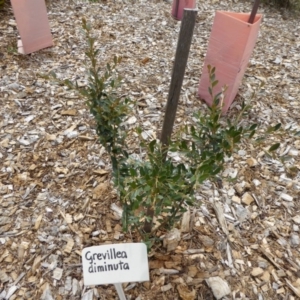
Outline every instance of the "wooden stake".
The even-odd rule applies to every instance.
[[[254,20],[255,20],[255,16],[256,16],[260,1],[261,0],[255,0],[251,13],[250,17],[249,18],[248,23],[253,24]]]
[[[168,146],[172,131],[175,118],[184,75],[187,62],[194,29],[196,18],[197,13],[197,9],[184,9],[184,16],[181,25],[177,47],[170,86],[168,98],[162,131],[160,139],[163,145]]]

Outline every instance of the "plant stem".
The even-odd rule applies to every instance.
[[[147,219],[145,221],[143,230],[147,233],[151,233],[152,228],[153,224],[153,221],[154,211],[153,207],[148,207],[146,213]],[[149,217],[150,221],[148,219]]]
[[[168,223],[172,223],[172,222],[174,218],[178,212],[184,201],[184,199],[182,199],[173,212],[170,217],[165,218],[165,220],[156,228],[152,231],[151,230],[151,235],[152,235],[156,232],[162,227],[163,227]]]

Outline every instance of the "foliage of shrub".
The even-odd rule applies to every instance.
[[[140,137],[140,155],[130,153],[126,141],[127,136],[124,121],[128,115],[132,101],[127,98],[122,98],[116,89],[122,81],[115,69],[120,59],[115,58],[113,66],[107,65],[104,73],[98,65],[98,51],[95,47],[95,40],[91,33],[91,28],[83,18],[83,27],[85,31],[88,44],[86,55],[88,62],[88,86],[81,88],[67,79],[63,83],[72,89],[77,90],[86,100],[92,114],[95,118],[99,140],[111,158],[113,180],[123,207],[123,229],[128,230],[133,229],[140,234],[141,239],[151,244],[154,240],[158,229],[168,230],[179,220],[188,205],[193,205],[196,187],[207,179],[215,180],[224,167],[226,157],[231,156],[241,142],[254,137],[257,128],[256,124],[243,126],[241,120],[249,106],[243,105],[241,112],[233,122],[229,120],[225,122],[221,115],[223,91],[214,96],[213,88],[219,83],[215,77],[215,69],[209,66],[210,82],[209,91],[214,103],[207,114],[195,114],[193,125],[185,126],[179,133],[176,139],[170,141],[169,149],[164,148],[158,140],[145,141]],[[280,124],[269,128],[267,134],[280,129]],[[167,151],[174,152],[181,159],[178,163]],[[276,144],[269,147],[269,151],[276,151],[280,145]],[[141,136],[141,130],[137,128],[137,133]],[[263,140],[260,136],[255,140]]]
[[[266,4],[272,4],[279,8],[289,9],[287,10],[292,11],[294,11],[295,12],[300,10],[300,0],[263,0],[262,2]]]

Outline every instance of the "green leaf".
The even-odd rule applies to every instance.
[[[254,135],[256,131],[254,130],[250,133],[249,138],[250,140]]]
[[[215,175],[219,174],[222,169],[220,166],[216,167],[211,173],[211,175],[215,176]]]
[[[256,129],[258,125],[256,124],[252,124],[249,129],[251,131],[255,130]]]
[[[137,174],[136,170],[131,168],[129,171],[131,176],[133,177],[137,175]]]
[[[274,131],[276,131],[280,129],[281,127],[281,123],[279,123],[274,126]]]
[[[202,175],[198,176],[197,181],[198,183],[202,183],[210,176],[206,173],[204,174],[200,174]]]
[[[212,165],[210,164],[203,164],[199,169],[199,171],[209,173],[210,171],[211,169],[212,171]]]
[[[270,152],[277,150],[280,146],[280,143],[275,143],[277,144],[273,144],[268,150]]]
[[[150,142],[149,145],[150,152],[153,153],[154,152],[154,148],[156,143],[156,140],[154,140]]]
[[[239,135],[235,136],[233,139],[233,143],[239,143],[241,139],[241,136]]]
[[[281,124],[282,123],[279,123],[274,126],[270,126],[267,130],[267,133],[270,133],[278,130],[279,128],[280,130]]]
[[[216,81],[213,81],[211,85],[212,85],[212,88],[216,86],[217,85],[219,81],[218,80],[214,80]]]
[[[220,97],[223,93],[224,92],[219,92],[219,93],[215,95],[215,99],[216,98],[220,101],[219,99]]]

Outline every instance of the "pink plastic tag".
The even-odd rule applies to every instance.
[[[172,17],[177,20],[182,20],[184,8],[195,9],[196,7],[196,0],[173,0],[172,9]]]
[[[47,13],[46,6],[44,0],[11,0],[11,2],[16,20],[19,33],[21,37],[21,41],[18,42],[18,51],[24,54],[28,54],[41,49],[48,47],[53,46],[53,44]]]
[[[208,49],[203,68],[198,91],[199,97],[210,105],[212,104],[212,100],[208,91],[209,83],[209,77],[207,67],[209,65],[216,68],[216,79],[220,82],[214,89],[214,94],[219,93],[225,85],[228,86],[224,99],[223,113],[226,113],[233,101],[237,93],[247,67],[248,63],[256,42],[262,17],[262,15],[257,14],[253,24],[248,24],[249,14],[217,11],[215,17],[208,45]]]

